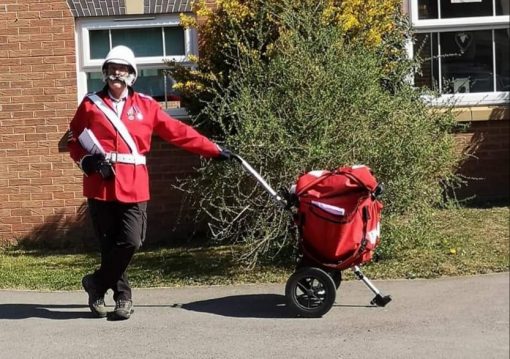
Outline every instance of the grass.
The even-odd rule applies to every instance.
[[[366,267],[365,273],[373,278],[432,278],[442,276],[451,276],[468,275],[507,271],[509,270],[510,240],[510,226],[509,207],[475,208],[453,208],[445,210],[437,210],[432,215],[434,233],[430,235],[431,239],[426,247],[414,248],[408,248],[396,253],[389,259]]]
[[[433,212],[434,231],[428,244],[417,248],[410,246],[397,250],[388,258],[373,262],[364,267],[365,274],[373,279],[408,278],[432,278],[442,276],[452,276],[509,271],[509,206],[487,208],[467,208],[439,210]],[[129,269],[130,280],[135,287],[180,286],[220,284],[285,282],[292,271],[291,261],[286,265],[265,265],[249,270],[235,260],[239,255],[240,247],[220,246],[191,247],[145,249],[137,253]],[[51,290],[71,290],[80,288],[79,284],[82,276],[98,266],[99,260],[97,253],[70,254],[61,252],[22,249],[12,246],[0,250],[0,288]],[[344,279],[352,279],[353,275],[348,272]]]

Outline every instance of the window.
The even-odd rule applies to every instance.
[[[77,19],[78,57],[78,98],[80,99],[88,92],[100,90],[104,85],[101,74],[101,66],[104,59],[111,48],[120,45],[125,45],[131,48],[136,56],[138,72],[138,76],[135,86],[136,90],[151,96],[159,101],[174,100],[176,95],[172,89],[173,80],[164,74],[167,67],[162,60],[172,60],[185,65],[191,65],[188,61],[188,55],[197,54],[197,43],[195,31],[191,29],[183,29],[179,24],[179,15],[167,15],[167,16],[144,18],[109,18],[93,19],[81,18]]]
[[[453,100],[461,105],[506,103],[510,100],[510,60],[509,56],[510,32],[509,0],[412,0],[410,9],[416,41],[413,45],[413,56],[419,56],[423,61],[420,75],[415,76],[415,85],[427,87],[438,91],[442,96],[439,102]]]

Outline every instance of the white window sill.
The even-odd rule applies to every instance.
[[[431,106],[439,106],[452,105],[456,107],[461,106],[470,106],[493,105],[510,105],[510,92],[492,92],[490,93],[480,93],[458,94],[445,94],[439,97],[427,96],[423,96],[424,101]]]

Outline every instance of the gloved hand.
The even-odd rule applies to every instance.
[[[111,162],[106,160],[103,160],[99,163],[98,168],[98,172],[104,180],[112,179],[115,175],[115,171]]]
[[[82,170],[87,176],[95,173],[99,173],[104,180],[112,178],[116,175],[113,167],[111,163],[106,160],[104,156],[99,154],[89,155],[84,156],[80,162],[80,166]]]
[[[233,158],[232,153],[231,151],[225,148],[221,147],[219,147],[220,151],[219,155],[214,159],[221,160],[230,160]]]
[[[99,154],[96,154],[92,155],[87,155],[82,158],[80,162],[80,167],[85,174],[88,175],[98,172],[99,169],[101,164],[104,160],[104,156],[103,156]]]

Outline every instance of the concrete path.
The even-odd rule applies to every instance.
[[[393,301],[385,308],[367,306],[373,296],[360,281],[343,282],[337,294],[337,304],[321,319],[304,319],[290,317],[285,307],[284,284],[174,288],[162,289],[138,289],[134,291],[135,312],[130,320],[121,322],[92,318],[85,305],[86,295],[81,291],[66,292],[0,291],[0,358],[11,359],[38,358],[65,359],[90,358],[295,358],[414,358],[484,358],[509,358],[509,273],[431,280],[373,281],[383,292],[392,295]]]

